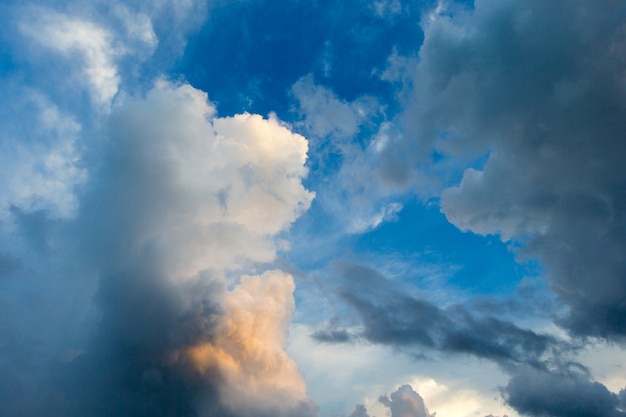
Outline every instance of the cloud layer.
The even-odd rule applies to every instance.
[[[359,327],[355,330],[336,328],[321,330],[315,333],[314,337],[323,342],[343,342],[362,339],[375,343],[389,344],[419,354],[424,350],[433,349],[440,351],[472,355],[493,360],[506,367],[529,361],[537,361],[553,349],[558,347],[560,342],[550,336],[537,333],[528,329],[523,329],[510,322],[493,317],[475,314],[462,305],[451,305],[443,309],[432,302],[418,296],[410,294],[402,284],[395,284],[373,269],[359,265],[344,264],[338,266],[338,278],[342,280],[338,293],[345,302],[354,309],[359,318]]]

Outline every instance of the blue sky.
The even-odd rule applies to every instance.
[[[478,0],[474,2],[379,0],[320,1],[218,0],[6,1],[0,7],[0,370],[0,416],[235,417],[405,417],[626,416],[626,281],[626,164],[624,160],[626,121],[626,8],[621,1]]]

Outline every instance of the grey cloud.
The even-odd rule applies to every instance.
[[[349,417],[370,417],[365,406],[361,404],[359,404],[355,406],[355,410],[351,413]]]
[[[459,304],[441,308],[430,302],[407,293],[400,285],[396,285],[374,270],[365,266],[349,264],[338,265],[338,272],[343,281],[339,293],[343,300],[355,310],[364,328],[355,334],[339,328],[323,329],[312,335],[318,340],[324,342],[343,342],[357,338],[362,338],[371,342],[406,348],[432,348],[448,352],[470,354],[479,357],[493,360],[507,367],[520,362],[539,361],[543,355],[564,347],[552,337],[517,327],[512,323],[488,316],[478,316]]]
[[[503,390],[504,397],[509,404],[522,414],[537,417],[621,417],[626,416],[626,412],[620,408],[620,401],[617,394],[610,392],[604,385],[590,380],[588,375],[575,368],[562,367],[556,370],[544,370],[525,366],[519,368],[513,375],[507,386]]]
[[[299,103],[299,109],[304,118],[303,124],[307,132],[318,139],[324,139],[330,136],[338,139],[339,143],[351,138],[358,133],[360,126],[370,114],[375,112],[376,102],[372,99],[362,98],[351,103],[340,100],[332,91],[322,86],[316,85],[313,76],[309,74],[296,82],[290,90]]]
[[[313,333],[313,337],[317,340],[322,342],[333,343],[342,343],[351,341],[352,336],[347,330],[343,329],[320,329]]]
[[[383,394],[379,398],[379,402],[389,409],[392,417],[434,417],[436,413],[430,414],[425,405],[423,398],[409,385],[402,385],[389,396]],[[370,417],[365,406],[361,404],[355,405],[355,410],[351,413],[349,417]]]
[[[391,412],[391,417],[434,417],[436,414],[430,414],[427,409],[421,396],[409,385],[404,385],[400,387],[388,397],[385,395],[380,397],[379,400],[382,404],[389,408]]]
[[[474,10],[441,15],[424,20],[425,37],[414,79],[415,97],[404,118],[408,127],[405,140],[392,145],[387,153],[412,156],[411,160],[396,162],[432,168],[456,161],[470,161],[489,155],[483,168],[467,168],[459,185],[442,191],[441,206],[449,221],[462,229],[481,234],[494,234],[523,243],[521,253],[538,259],[544,267],[552,289],[570,309],[558,322],[576,335],[623,339],[626,334],[626,285],[623,278],[626,271],[626,193],[626,169],[623,133],[626,129],[626,87],[624,83],[626,32],[623,2],[611,0],[591,3],[583,1],[485,1],[476,3]],[[426,162],[433,152],[440,160],[430,165]]]

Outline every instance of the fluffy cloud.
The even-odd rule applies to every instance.
[[[288,326],[295,305],[292,295],[295,288],[292,277],[280,271],[269,271],[260,276],[243,276],[239,285],[225,295],[223,302],[225,318],[215,330],[211,340],[188,349],[186,353],[198,371],[204,374],[217,369],[225,380],[219,388],[222,401],[231,409],[236,410],[241,415],[291,415],[296,409],[298,416],[316,415],[316,407],[306,398],[306,384],[296,365],[283,350]]]
[[[108,117],[108,139],[99,150],[101,157],[83,191],[76,220],[47,225],[57,231],[48,238],[50,265],[73,265],[69,277],[58,278],[55,271],[32,270],[57,280],[47,297],[55,297],[65,286],[84,288],[82,298],[96,297],[95,314],[77,320],[92,320],[80,346],[73,336],[54,350],[67,350],[61,358],[42,359],[36,369],[29,364],[37,356],[31,352],[25,358],[18,343],[2,347],[2,368],[18,357],[28,365],[18,369],[8,367],[15,382],[15,402],[1,406],[10,415],[17,410],[28,415],[73,415],[162,416],[207,414],[232,415],[315,415],[316,409],[305,395],[305,384],[295,364],[283,350],[288,321],[294,308],[292,277],[279,271],[238,278],[244,271],[255,271],[274,260],[277,250],[286,246],[276,235],[287,230],[292,222],[308,208],[313,197],[300,183],[306,174],[307,141],[275,119],[246,114],[220,119],[205,94],[189,86],[161,82],[142,99],[128,99]],[[85,328],[67,317],[46,325],[62,335]],[[15,340],[27,339],[42,330],[37,327],[15,330]],[[39,389],[38,401],[28,401],[27,394]],[[14,312],[0,324],[21,319]],[[46,338],[37,349],[50,350]],[[42,310],[29,313],[41,317]]]
[[[391,417],[435,417],[428,412],[428,411],[421,396],[409,385],[403,385],[390,395],[390,397],[385,396],[381,396],[379,401],[391,410]]]
[[[414,78],[415,98],[405,117],[408,128],[406,140],[395,143],[396,153],[413,155],[409,162],[397,158],[397,163],[422,164],[434,151],[440,163],[453,160],[458,166],[487,154],[486,164],[468,168],[459,184],[441,193],[441,206],[448,219],[461,229],[481,234],[499,234],[503,240],[513,239],[524,244],[524,253],[541,260],[552,288],[571,310],[559,321],[575,335],[623,338],[626,318],[623,302],[626,292],[623,278],[626,267],[622,254],[626,248],[626,202],[623,191],[626,177],[624,158],[623,133],[626,128],[626,86],[624,82],[624,47],[626,43],[624,20],[615,18],[621,3],[611,0],[590,5],[585,2],[495,1],[478,1],[472,11],[442,10],[424,21],[425,37]],[[420,152],[401,152],[416,144]]]
[[[591,381],[588,375],[580,369],[564,367],[554,371],[538,369],[526,366],[518,370],[504,389],[505,398],[509,404],[525,415],[536,417],[548,416],[553,417],[576,417],[580,416],[615,417],[622,417],[626,415],[623,409],[617,394],[611,392],[602,384]]]
[[[380,396],[379,402],[391,411],[391,417],[434,417],[435,415],[428,412],[423,399],[410,385],[402,385],[394,392],[390,396],[384,395]],[[357,405],[354,410],[349,417],[370,417],[364,405]]]
[[[105,211],[117,214],[106,221],[93,222],[99,236],[114,240],[113,244],[136,250],[146,245],[163,254],[160,259],[179,280],[191,276],[209,267],[219,271],[238,269],[250,262],[269,262],[275,257],[276,243],[271,237],[284,229],[309,207],[313,194],[304,189],[300,181],[306,174],[305,162],[308,143],[303,137],[292,133],[274,118],[264,119],[257,115],[243,114],[225,118],[214,118],[215,108],[206,101],[206,95],[186,85],[175,87],[165,84],[151,91],[145,100],[129,100],[123,107],[112,114],[110,129],[115,140],[110,141],[107,164],[102,167],[103,172],[95,182],[91,198],[85,200],[87,213]],[[119,235],[111,234],[110,230],[119,230]],[[165,119],[168,123],[154,123]]]

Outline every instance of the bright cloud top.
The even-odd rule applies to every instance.
[[[56,260],[65,264],[77,255],[86,275],[97,280],[96,298],[100,319],[83,353],[73,354],[67,364],[53,371],[45,362],[35,384],[50,394],[68,398],[52,407],[52,411],[66,415],[94,410],[99,415],[129,416],[157,410],[210,409],[240,415],[275,415],[280,410],[288,415],[294,409],[316,411],[305,394],[305,384],[295,363],[283,351],[289,319],[294,308],[292,276],[276,270],[257,276],[244,276],[231,292],[226,287],[239,281],[237,272],[257,270],[275,259],[277,251],[286,245],[275,236],[285,231],[309,206],[314,195],[303,187],[307,147],[307,139],[290,131],[273,116],[268,119],[248,114],[219,119],[205,93],[188,86],[161,82],[142,99],[129,99],[114,109],[108,120],[108,135],[99,164],[90,173],[75,220],[60,224],[61,235],[49,241],[50,246],[72,256]],[[28,405],[18,394],[14,406],[38,413],[39,402]],[[170,392],[155,402],[144,396],[152,389]],[[106,408],[95,405],[108,398]],[[88,381],[77,386],[75,382],[88,377]],[[134,398],[129,404],[124,398],[130,394]],[[58,326],[73,326],[65,320]],[[18,332],[38,332],[36,328]]]
[[[278,270],[255,277],[243,277],[233,291],[225,291],[227,273],[252,268],[252,263],[266,263],[275,260],[277,246],[274,236],[285,229],[307,209],[314,195],[301,185],[305,170],[307,143],[303,137],[292,133],[275,119],[246,114],[225,118],[215,118],[215,109],[207,100],[205,94],[187,85],[176,86],[162,82],[143,99],[129,101],[113,112],[110,123],[111,133],[106,160],[96,177],[93,200],[87,199],[83,221],[94,226],[93,233],[99,247],[110,251],[102,267],[100,290],[107,338],[132,346],[152,358],[153,373],[181,372],[177,384],[207,384],[215,387],[225,408],[238,413],[248,413],[252,410],[273,410],[279,397],[284,407],[309,407],[304,384],[295,364],[282,350],[287,331],[286,324],[294,307],[292,278]],[[189,365],[207,377],[197,381],[184,376]],[[123,311],[136,315],[137,304],[146,305],[144,313],[132,320],[125,319]],[[155,344],[158,332],[173,333],[173,339]],[[150,305],[163,304],[158,314]],[[180,320],[186,320],[183,329],[175,325]],[[193,400],[202,402],[203,393]],[[121,362],[124,355],[115,349]]]

